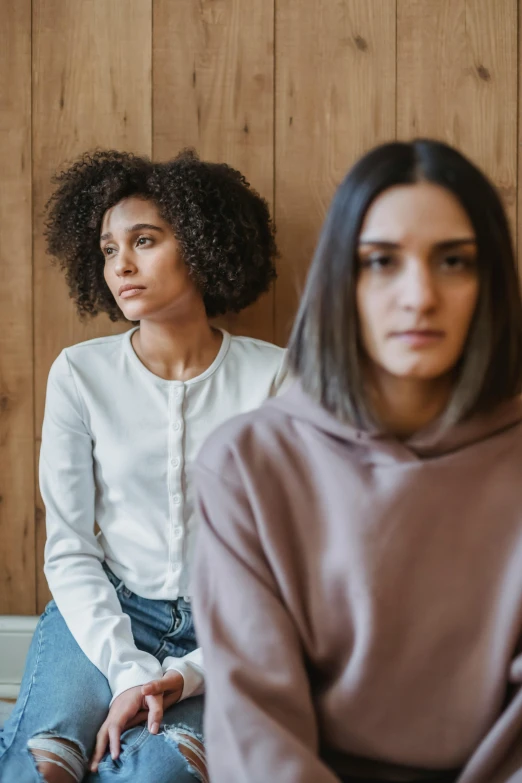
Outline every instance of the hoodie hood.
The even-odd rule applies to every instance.
[[[469,447],[519,425],[522,421],[522,397],[518,396],[497,406],[490,412],[473,416],[449,428],[439,419],[431,423],[408,439],[403,441],[388,433],[376,430],[358,429],[352,425],[340,421],[309,396],[297,380],[284,394],[266,404],[283,411],[293,419],[305,422],[334,438],[356,445],[365,450],[372,463],[407,462],[440,457]]]

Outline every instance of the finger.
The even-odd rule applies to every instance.
[[[162,679],[152,681],[142,686],[141,691],[144,696],[157,695],[162,695],[168,684]]]
[[[122,728],[119,724],[111,724],[108,731],[109,733],[109,740],[111,753],[111,757],[114,761],[119,758],[121,750],[121,746],[120,739]]]
[[[104,722],[97,735],[95,749],[91,760],[91,764],[90,768],[92,772],[96,772],[99,764],[106,750],[108,742],[108,731],[107,726]]]
[[[149,711],[148,718],[148,729],[151,734],[158,734],[160,722],[163,716],[163,698],[160,696],[152,696],[145,697]]]
[[[181,673],[176,670],[167,670],[161,679],[154,680],[142,686],[142,693],[145,695],[164,693],[167,691],[182,689],[184,684],[184,679]]]
[[[178,691],[174,691],[164,695],[163,698],[163,710],[164,712],[171,706],[177,703],[180,699],[182,692],[181,687]]]
[[[176,670],[167,670],[162,679],[166,686],[170,690],[176,690],[184,685],[184,679],[182,674]]]

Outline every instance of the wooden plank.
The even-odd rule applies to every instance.
[[[31,0],[0,0],[0,161],[2,184],[0,192],[0,539],[0,614],[30,614],[35,612],[34,495],[34,469],[32,273],[31,178]]]
[[[376,144],[395,136],[395,32],[396,10],[395,0],[344,0],[309,3],[304,14],[301,0],[278,0],[276,22],[276,216],[282,259],[276,289],[276,333],[278,342],[285,343],[290,328],[300,292],[314,249],[321,224],[336,187],[352,163],[365,151]]]
[[[35,241],[35,382],[37,432],[40,436],[47,377],[51,363],[64,346],[129,327],[124,325],[116,326],[103,316],[81,324],[70,300],[61,274],[49,264],[42,235],[42,217],[44,205],[51,192],[50,178],[54,171],[86,150],[98,147],[110,147],[151,155],[151,130],[152,0],[92,0],[80,3],[75,0],[33,0],[33,185]],[[45,538],[43,510],[40,499],[37,511],[38,563],[42,562],[42,546]],[[45,579],[38,569],[38,605],[40,610],[48,596]]]
[[[273,0],[262,2],[258,0],[154,0],[153,71],[153,154],[156,159],[169,159],[186,146],[195,147],[202,158],[227,163],[239,169],[259,192],[271,203],[273,195]],[[220,321],[230,330],[269,340],[273,340],[273,292],[269,292],[255,305],[237,316],[228,317]]]
[[[517,0],[496,0],[490,3],[479,0],[444,0],[428,3],[423,0],[397,0],[397,128],[399,138],[427,136],[443,140],[456,146],[483,168],[499,189],[505,204],[514,230],[516,225],[517,153],[517,37],[518,21]]]

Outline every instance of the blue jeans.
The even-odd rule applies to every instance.
[[[19,697],[12,713],[0,734],[0,783],[42,783],[43,779],[27,746],[29,739],[45,732],[74,742],[88,760],[93,752],[97,732],[107,716],[112,695],[106,678],[85,656],[68,629],[55,603],[51,601],[47,606],[36,629],[28,655]],[[151,735],[144,723],[123,733],[120,759],[113,761],[108,752],[101,762],[97,773],[86,773],[84,783],[193,783],[201,778],[180,752],[169,731],[173,727],[182,727],[202,740],[203,696],[198,696],[182,701],[165,711],[159,735]],[[107,568],[108,577],[115,587],[123,610],[130,617],[134,639],[138,648],[154,655],[161,662],[169,655],[181,657],[197,647],[190,604],[182,598],[173,602],[144,599],[130,592]]]

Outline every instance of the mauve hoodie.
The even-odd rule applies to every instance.
[[[284,395],[224,425],[206,442],[195,467],[201,525],[193,582],[195,617],[207,669],[206,737],[212,783],[333,783],[340,780],[380,779],[394,781],[448,779],[464,783],[522,782],[522,544],[522,401],[517,399],[444,432],[435,424],[406,442],[343,425],[310,399],[297,383]]]

